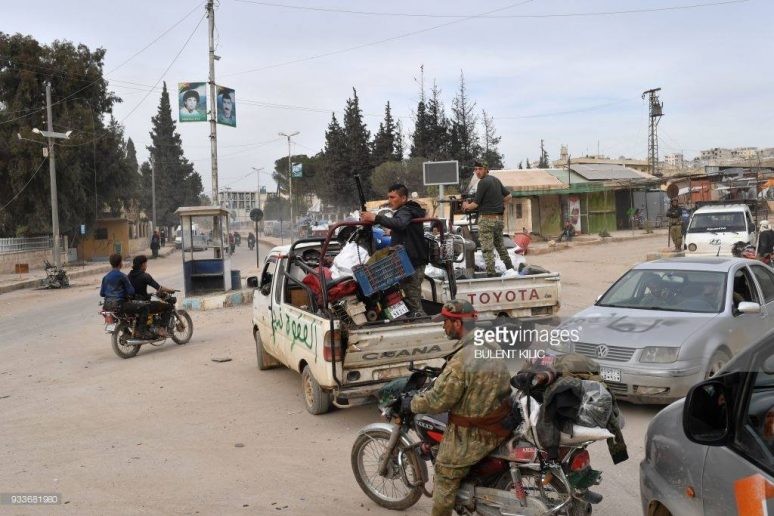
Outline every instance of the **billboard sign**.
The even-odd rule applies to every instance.
[[[425,186],[438,185],[454,185],[459,184],[459,166],[458,161],[423,162],[423,178]]]
[[[234,127],[236,127],[236,117],[235,94],[235,90],[221,86],[216,86],[217,98],[217,123]]]

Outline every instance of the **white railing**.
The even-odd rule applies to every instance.
[[[1,238],[0,239],[0,254],[7,254],[20,253],[32,251],[47,251],[53,249],[53,236],[44,236],[42,237]],[[60,244],[62,247],[62,252],[65,252],[64,243],[64,239],[60,239]]]

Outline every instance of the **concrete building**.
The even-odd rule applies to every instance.
[[[679,169],[684,168],[685,164],[685,161],[683,153],[673,153],[667,154],[664,158],[665,164],[666,162],[667,167]]]

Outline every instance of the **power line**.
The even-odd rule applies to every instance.
[[[350,47],[284,62],[265,66],[231,74],[225,74],[224,77],[229,77],[271,69],[336,55],[389,42],[427,32],[463,22],[468,20],[506,10],[533,2],[535,0],[524,0],[500,8],[487,11],[478,15],[469,16],[447,22],[431,27],[410,32]]]
[[[180,19],[140,50],[136,52],[131,56],[120,64],[104,74],[98,79],[77,90],[68,96],[53,103],[52,106],[56,105],[69,99],[86,89],[92,86],[110,74],[121,68],[140,54],[149,48],[158,41],[188,18],[195,10],[204,4],[201,2],[197,2],[196,6]],[[28,117],[45,110],[47,107],[42,107],[26,114],[6,121],[0,122],[0,125],[4,125],[13,121]],[[55,72],[51,70],[56,68],[50,67],[49,73],[53,75],[58,75],[63,76],[76,74],[66,74],[63,72]],[[28,64],[20,63],[25,66],[35,66],[41,69],[46,68],[42,66],[30,63]],[[89,77],[84,72],[83,77]]]
[[[13,198],[0,208],[0,210],[5,210],[11,203],[15,201],[32,181],[41,169],[44,163],[46,162],[47,158],[44,158],[39,165],[35,171],[29,179],[23,186],[20,191],[15,194]]]
[[[471,19],[475,18],[486,19],[514,19],[518,18],[525,19],[566,17],[583,17],[617,15],[648,13],[681,10],[728,5],[747,2],[751,0],[728,0],[716,2],[663,7],[659,8],[648,8],[625,10],[602,11],[525,15],[505,15],[491,16],[490,13],[479,15],[450,15],[426,13],[384,12],[355,10],[295,5],[251,0],[234,0],[238,2],[264,6],[317,12],[374,16],[423,18],[444,19]]]
[[[121,119],[118,123],[121,124],[133,114],[144,102],[148,98],[177,60],[188,45],[203,21],[207,15],[203,15],[198,22],[191,33],[185,41],[183,45],[164,70],[151,88],[141,100],[132,108],[128,114]],[[108,133],[104,135],[97,137],[91,140],[77,144],[68,145],[66,144],[60,144],[61,146],[68,147],[76,147],[86,145],[105,137]]]

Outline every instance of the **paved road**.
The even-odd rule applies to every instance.
[[[358,428],[379,419],[374,406],[335,411],[323,416],[310,416],[303,408],[298,374],[285,369],[258,372],[250,329],[250,307],[193,313],[195,331],[191,343],[183,347],[170,344],[143,350],[133,359],[123,361],[113,354],[97,313],[99,277],[77,280],[72,289],[61,291],[19,291],[0,296],[0,345],[4,357],[0,369],[0,409],[4,415],[0,445],[0,492],[58,492],[68,503],[55,511],[74,514],[216,514],[299,514],[332,515],[395,514],[375,506],[354,484],[348,456]],[[587,247],[534,257],[533,263],[562,272],[563,315],[569,315],[592,302],[607,284],[662,243],[659,238]],[[606,475],[599,490],[607,497],[594,514],[639,514],[638,469],[645,426],[658,409],[623,404],[631,460],[613,467],[603,443],[592,448],[593,463]],[[150,263],[150,271],[163,285],[180,288],[180,253]],[[257,273],[253,254],[241,246],[234,257],[234,268],[240,268],[243,277]],[[430,500],[423,499],[406,514],[429,514]],[[230,357],[231,362],[215,363],[212,357]],[[25,513],[52,513],[32,509]]]

